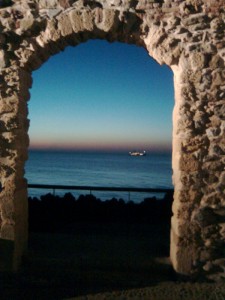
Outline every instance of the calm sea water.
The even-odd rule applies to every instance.
[[[63,151],[43,151],[29,150],[29,159],[26,164],[26,176],[28,183],[43,184],[78,185],[102,186],[111,187],[127,187],[150,188],[172,188],[171,154],[167,153],[149,153],[143,157],[134,157],[130,156],[126,153],[93,153],[87,152],[87,153]],[[131,193],[129,198],[128,192],[93,192],[94,195],[101,198],[102,200],[109,199],[113,197],[121,197],[126,201],[130,199],[137,203],[141,201],[146,197],[153,196],[149,194]],[[51,190],[29,189],[29,196],[39,196],[53,191]],[[88,194],[89,191],[71,191],[75,197],[81,194]],[[57,190],[55,194],[64,195],[66,191]],[[159,198],[163,196],[158,194]]]

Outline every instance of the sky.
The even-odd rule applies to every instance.
[[[92,40],[74,47],[68,47],[62,52],[52,57],[37,70],[33,72],[33,84],[31,90],[31,98],[28,104],[30,124],[29,132],[30,142],[30,148],[70,149],[79,150],[123,150],[127,151],[136,150],[166,150],[171,149],[172,128],[172,112],[174,104],[173,73],[167,66],[161,66],[151,58],[145,49],[134,45],[123,44],[117,42],[111,43],[99,40]]]

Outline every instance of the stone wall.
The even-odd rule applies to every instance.
[[[29,120],[27,118],[27,103],[32,82],[31,75],[33,70],[37,69],[51,56],[61,51],[69,45],[75,46],[89,39],[95,38],[130,43],[144,47],[159,64],[166,64],[173,70],[174,76],[175,102],[173,117],[173,170],[174,196],[173,215],[171,223],[171,259],[174,269],[181,274],[196,277],[202,276],[214,280],[225,279],[225,67],[225,6],[222,0],[98,0],[15,0],[13,1],[0,1],[0,74],[1,95],[0,100],[0,166],[1,182],[4,188],[0,196],[0,253],[5,254],[0,257],[0,270],[17,269],[26,247],[27,237],[27,200],[26,181],[24,177],[24,163],[27,158]]]

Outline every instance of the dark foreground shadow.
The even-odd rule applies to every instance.
[[[0,269],[3,270],[7,270],[12,269],[13,263],[13,256],[14,246],[14,242],[10,240],[5,240],[0,238],[0,253],[1,257],[0,264]]]
[[[169,262],[169,243],[170,227],[169,216],[172,212],[168,212],[168,218],[161,219],[154,216],[158,213],[152,211],[146,219],[147,202],[142,219],[139,213],[134,218],[127,217],[123,206],[123,214],[115,209],[108,212],[109,219],[105,219],[105,214],[101,220],[98,213],[98,220],[92,219],[86,220],[86,212],[83,221],[81,216],[75,220],[66,222],[59,218],[60,226],[50,225],[45,228],[41,225],[39,233],[37,223],[34,228],[30,233],[28,254],[24,259],[23,266],[18,274],[11,275],[2,274],[1,299],[64,299],[85,294],[150,286],[163,281],[172,281],[176,280],[174,273]],[[40,225],[42,221],[42,215],[38,213]],[[137,207],[131,204],[133,213],[135,207],[137,213]],[[89,219],[92,213],[89,209]],[[96,212],[96,208],[91,211]]]

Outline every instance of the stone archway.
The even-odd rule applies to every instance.
[[[45,1],[13,0],[10,6],[0,9],[1,32],[0,37],[1,48],[0,53],[1,83],[0,114],[0,143],[1,147],[0,164],[1,183],[4,189],[0,194],[0,270],[17,270],[27,244],[27,189],[24,177],[24,164],[26,159],[29,140],[27,133],[29,125],[27,117],[27,103],[32,82],[30,74],[52,55],[62,50],[68,45],[76,45],[89,39],[96,38],[135,44],[146,48],[150,55],[160,64],[166,64],[174,71],[175,103],[173,118],[173,168],[174,196],[173,215],[171,223],[171,260],[174,268],[178,273],[186,275],[203,275],[212,279],[224,279],[225,259],[225,218],[225,82],[224,78],[225,40],[224,36],[225,24],[225,10],[222,0],[190,0],[186,1],[166,0],[134,0],[57,0]]]

